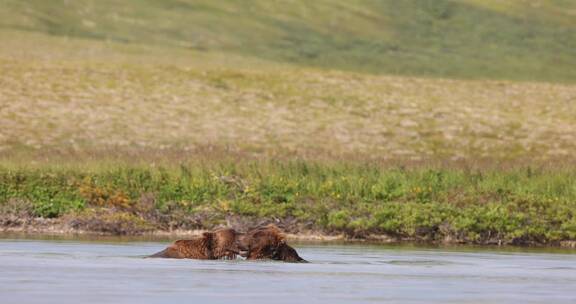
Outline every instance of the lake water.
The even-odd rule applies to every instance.
[[[576,303],[576,251],[556,250],[483,249],[466,247],[430,248],[357,244],[294,244],[301,256],[312,262],[308,264],[293,264],[278,262],[173,260],[169,259],[144,259],[143,256],[162,250],[169,242],[112,240],[99,241],[73,240],[27,240],[4,238],[0,240],[0,302],[4,304],[19,303],[163,303],[171,302],[192,303],[437,303]]]

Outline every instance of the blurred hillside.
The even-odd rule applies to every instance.
[[[381,74],[459,78],[476,78],[576,82],[576,2],[569,0],[506,0],[317,0],[313,1],[295,0],[151,0],[129,1],[95,0],[0,0],[0,34],[5,48],[21,48],[20,44],[12,45],[13,40],[25,39],[35,48],[49,48],[55,37],[64,37],[70,40],[89,40],[110,43],[177,49],[235,56],[248,60],[252,58],[283,64]]]
[[[116,157],[114,153],[122,155],[157,155],[186,159],[192,153],[215,155],[213,151],[236,152],[243,155],[303,156],[309,158],[389,159],[398,160],[459,159],[547,160],[574,159],[576,152],[576,40],[576,1],[421,0],[383,1],[340,0],[288,1],[271,0],[229,1],[203,0],[141,0],[137,1],[83,0],[0,0],[0,156],[24,157],[28,152],[43,158],[70,153]]]

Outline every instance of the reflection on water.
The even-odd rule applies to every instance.
[[[197,303],[360,303],[387,302],[420,303],[576,303],[576,255],[574,251],[564,250],[547,251],[530,249],[481,250],[469,247],[433,248],[355,244],[297,244],[298,251],[311,264],[291,264],[279,262],[172,260],[166,259],[146,259],[142,257],[165,248],[166,242],[123,239],[85,240],[30,240],[0,239],[0,297],[2,303],[100,303],[104,302],[129,303],[164,303],[170,301]]]

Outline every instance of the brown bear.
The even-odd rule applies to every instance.
[[[157,258],[199,259],[206,259],[210,260],[219,259],[235,259],[242,249],[238,239],[241,234],[230,228],[222,228],[209,232],[204,232],[201,236],[188,240],[178,240],[164,250],[148,257]]]
[[[298,262],[307,263],[307,261],[300,257],[294,248],[293,248],[286,243],[285,236],[277,226],[273,224],[268,224],[270,225],[255,228],[248,231],[241,239],[241,247],[247,251],[241,254],[249,260],[267,259],[278,260],[288,262]]]

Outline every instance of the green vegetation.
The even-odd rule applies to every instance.
[[[575,2],[571,1],[421,0],[352,0],[280,1],[258,0],[233,1],[213,0],[157,0],[135,1],[87,0],[68,1],[62,0],[1,0],[0,5],[0,31],[23,31],[73,39],[84,39],[107,43],[154,46],[212,53],[220,53],[285,64],[372,73],[420,76],[555,81],[574,82],[576,78],[575,64],[576,34]]]
[[[208,228],[239,218],[250,225],[261,220],[277,218],[291,231],[300,232],[308,230],[330,234],[341,233],[358,238],[384,234],[401,239],[481,243],[526,244],[553,244],[576,238],[576,175],[573,170],[548,170],[535,168],[502,170],[484,169],[396,168],[373,165],[324,163],[294,161],[290,162],[239,162],[199,163],[173,168],[120,167],[113,169],[50,168],[36,169],[0,169],[0,202],[5,205],[10,201],[28,201],[36,216],[72,218],[73,225],[90,230],[120,233],[142,232],[147,229]],[[111,228],[100,222],[119,221],[126,227]]]

